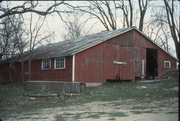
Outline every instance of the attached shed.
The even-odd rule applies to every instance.
[[[108,80],[128,80],[132,81],[144,78],[150,79],[155,78],[169,71],[176,70],[177,68],[177,59],[172,56],[157,45],[149,38],[143,33],[134,27],[130,27],[128,28],[111,31],[106,31],[91,35],[85,36],[71,40],[64,41],[39,47],[33,51],[32,57],[31,72],[31,80],[36,81],[54,81],[73,82],[94,83],[105,82]],[[14,59],[15,63],[14,62],[13,68],[9,66],[9,61],[3,61],[0,66],[0,80],[7,80],[11,79],[18,80],[22,80],[21,63],[18,57]],[[29,81],[28,62],[28,56],[26,53],[23,58],[24,58],[24,79]]]

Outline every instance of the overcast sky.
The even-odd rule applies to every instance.
[[[43,34],[47,34],[52,32],[56,33],[55,34],[54,38],[52,38],[52,42],[64,41],[63,40],[62,35],[66,32],[64,28],[65,28],[65,24],[63,23],[58,15],[59,14],[51,14],[53,15],[48,15],[47,17],[44,25],[42,31]],[[105,29],[99,21],[95,19],[91,19],[86,23],[84,27],[84,31],[89,31],[89,33],[91,34],[99,32],[105,30]],[[155,10],[156,11],[157,11],[157,7],[163,5],[163,1],[161,0],[151,0],[150,9],[149,8],[145,16],[145,23],[149,22],[149,20],[153,18]],[[117,14],[117,20],[118,28],[121,28],[122,26],[122,14],[120,10],[119,10]],[[49,5],[53,3],[54,2],[48,1],[40,1],[41,5],[40,7],[39,5],[39,9],[46,9]],[[87,1],[65,1],[68,2],[69,4],[76,5],[87,5]],[[10,6],[14,6],[18,4],[20,5],[24,2],[22,1],[12,1],[10,5]],[[81,21],[84,21],[88,19],[89,15],[85,15],[81,17]],[[174,4],[178,7],[175,9],[178,9],[177,15],[178,17],[180,13],[179,6],[180,6],[179,4],[180,2],[177,2],[177,4]],[[59,10],[67,10],[67,8],[66,7],[62,5],[63,6],[59,6]],[[34,14],[33,15],[34,22],[38,21],[37,20],[37,16],[38,15]],[[29,13],[23,15],[26,17],[24,18],[28,20],[30,16],[29,17]],[[64,19],[69,19],[70,17],[67,18],[67,16],[62,14]],[[173,41],[170,41],[171,47],[174,48],[173,43]],[[137,6],[138,9],[138,4],[135,2],[132,3]],[[89,30],[91,29],[89,28],[92,28],[90,32]],[[138,12],[135,14],[139,14]],[[137,24],[136,24],[137,26],[139,25]],[[135,18],[134,21],[135,23]],[[28,27],[28,22],[27,25]],[[138,24],[138,21],[137,22]]]
[[[55,32],[55,41],[61,41],[63,40],[62,35],[63,33],[67,33],[64,30],[64,28],[65,24],[61,21],[58,15],[56,13],[56,15],[48,17],[48,21],[49,29]],[[90,33],[95,33],[105,30],[105,29],[102,25],[98,20],[92,19],[94,20],[89,20],[85,26],[84,25],[84,29],[85,31],[89,31],[89,30],[93,25],[92,31],[91,29]],[[152,1],[150,5],[150,10],[149,8],[146,14],[145,21],[143,22],[149,22],[150,19],[153,19],[154,13],[155,12],[157,11],[157,7],[160,6],[162,6],[164,4],[162,0],[158,0],[160,1]],[[86,2],[80,1],[78,1],[72,2],[69,1],[67,2],[73,5],[86,5]],[[118,22],[117,23],[119,28],[123,27],[122,26],[122,17],[121,15],[123,14],[118,14],[120,15],[117,15]],[[175,49],[174,48],[174,44],[172,39],[171,41],[169,41],[171,48]],[[89,17],[86,15],[81,18],[82,22],[83,21],[87,19]],[[179,9],[179,8],[179,4],[175,4],[178,6],[178,8],[175,9]],[[138,3],[133,3],[137,6],[138,8],[137,4]],[[179,13],[177,13],[177,16],[179,16]],[[179,11],[180,11],[180,10],[176,10]],[[122,11],[117,11],[120,12]],[[139,14],[138,12],[137,14]],[[138,21],[137,22],[138,24]]]

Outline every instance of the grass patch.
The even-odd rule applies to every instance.
[[[86,114],[84,113],[76,113],[73,117],[74,120],[81,119],[82,119],[82,115]]]
[[[126,83],[125,82],[119,83],[106,83],[96,88],[90,89],[76,96],[69,96],[67,100],[64,99],[60,97],[46,97],[40,98],[30,99],[29,95],[34,94],[52,93],[48,91],[38,90],[25,90],[23,86],[20,84],[12,84],[0,85],[0,106],[3,110],[3,107],[11,107],[15,106],[17,111],[13,110],[12,111],[13,112],[20,112],[30,110],[34,110],[46,108],[61,107],[65,106],[81,104],[90,102],[95,101],[115,101],[120,99],[125,101],[122,102],[114,103],[114,106],[119,105],[129,104],[131,102],[125,100],[132,99],[136,101],[131,103],[148,103],[148,102],[164,100],[170,99],[174,97],[178,97],[178,92],[177,90],[173,90],[171,89],[178,86],[178,81],[176,80],[164,80],[159,82],[147,83],[138,82]],[[113,113],[107,114],[113,117],[120,116],[127,116],[121,112],[117,112]],[[75,115],[71,115],[76,119],[80,119],[82,114],[77,114]],[[89,116],[91,117],[98,118],[98,116],[103,114],[93,114]],[[61,116],[57,116],[57,120],[66,119],[66,117],[64,117],[60,115]],[[134,109],[142,109],[146,107],[144,107],[134,107]],[[143,87],[141,86],[147,87],[142,89],[136,88],[139,87]],[[11,112],[11,110],[8,110],[8,112]],[[143,112],[139,112],[137,113],[141,113]],[[163,90],[166,89],[166,91]]]
[[[141,110],[152,109],[150,110],[155,109],[158,107],[151,107],[139,106],[134,106],[131,108],[130,109],[137,110]]]
[[[151,83],[143,83],[139,82],[131,83],[124,83],[126,82],[120,83],[106,83],[101,86],[91,90],[89,90],[82,94],[80,99],[80,103],[86,102],[99,101],[112,101],[120,99],[135,99],[139,101],[148,101],[150,102],[154,100],[160,100],[172,97],[177,97],[178,95],[178,91],[171,90],[167,91],[162,90],[165,89],[169,89],[174,87],[178,85],[178,82],[173,80],[169,80],[169,81],[164,80],[164,81],[155,82]],[[138,89],[139,86],[144,86],[147,88],[142,89]],[[144,98],[148,99],[150,100],[141,100]]]
[[[98,119],[101,117],[97,114],[93,114],[91,115],[90,115],[84,118]]]
[[[114,118],[110,118],[107,120],[117,120]]]
[[[63,113],[63,115],[70,116],[74,115],[75,114],[69,113]]]
[[[130,111],[135,114],[136,114],[149,113],[153,113],[153,110],[148,110],[146,111]]]
[[[134,106],[130,109],[136,109],[140,110],[147,109],[147,107],[139,106]]]
[[[169,112],[166,113],[168,114],[172,114],[177,113],[179,112],[173,111]]]
[[[61,115],[57,115],[55,118],[56,120],[54,121],[67,121],[67,119]]]
[[[113,113],[109,113],[107,114],[111,117],[127,117],[128,115],[123,112],[111,112]]]

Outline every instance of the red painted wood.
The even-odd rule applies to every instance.
[[[44,81],[71,81],[72,79],[72,56],[68,56],[67,58],[66,56],[66,69],[54,69],[54,58],[51,59],[51,69],[47,70],[42,70],[41,68],[42,60],[40,60],[32,61],[32,75],[31,80],[35,80],[39,81],[43,80]],[[14,67],[14,69],[11,69],[12,73],[12,76],[13,80],[21,80],[21,63],[16,63]],[[10,80],[9,73],[9,71],[8,64],[6,65],[0,66],[0,80]],[[25,80],[29,80],[28,72],[28,62],[25,62],[24,65],[24,78]]]
[[[148,48],[157,49],[158,53],[158,74],[159,76],[169,71],[176,70],[177,66],[177,61],[171,56],[170,56],[165,52],[153,43],[149,41],[148,40],[148,39],[138,32],[134,30],[133,29],[134,34],[132,35],[134,35],[134,39],[133,44],[134,42],[134,47],[139,48],[143,51],[138,52],[143,54],[142,55],[141,57],[145,59],[146,57],[146,48]],[[171,66],[173,67],[169,68],[164,68],[164,61],[171,61]],[[146,63],[146,60],[145,61]]]
[[[169,71],[176,69],[176,60],[163,51],[157,46],[136,30],[132,30],[125,33],[90,48],[76,54],[75,55],[75,82],[104,82],[108,79],[116,79],[118,74],[121,80],[135,80],[135,77],[139,77],[143,76],[142,73],[142,59],[146,63],[146,48],[150,48],[157,49],[158,63],[158,75],[161,75]],[[72,81],[72,56],[68,56],[66,59],[66,69],[62,70],[58,70],[54,69],[54,58],[51,58],[51,70],[41,70],[41,60],[32,61],[32,80],[63,81]],[[0,80],[10,80],[9,72],[11,71],[12,75],[10,76],[15,80],[21,80],[21,63],[15,63],[14,69],[9,69],[9,64],[0,64]],[[24,74],[25,80],[28,80],[28,61],[24,65]],[[164,68],[164,61],[171,61],[171,68]],[[126,65],[122,65],[114,64],[114,61],[126,62]],[[144,72],[146,75],[146,67],[145,65]]]

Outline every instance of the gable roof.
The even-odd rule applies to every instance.
[[[87,49],[103,42],[119,35],[134,29],[141,33],[143,35],[149,40],[160,48],[164,51],[163,49],[156,44],[148,37],[143,33],[134,27],[129,27],[127,28],[110,31],[105,31],[91,35],[88,35],[84,36],[74,39],[63,41],[55,43],[42,46],[38,47],[37,49],[33,50],[32,55],[32,60],[35,60],[44,59],[57,57],[68,56],[73,55]],[[25,61],[28,60],[28,54],[26,53],[23,58]],[[20,59],[18,57],[14,60],[16,61],[20,61]],[[177,60],[177,59],[168,53],[171,56]],[[165,52],[167,53],[166,50]]]
[[[58,57],[67,56],[73,55],[79,52],[91,47],[103,42],[114,37],[131,30],[134,28],[126,28],[124,29],[120,29],[112,31],[102,31],[102,32],[91,35],[88,35],[73,39],[59,42],[45,45],[41,46],[36,49],[33,50],[32,55],[32,60],[36,60],[50,58]],[[28,60],[28,53],[26,53],[23,58],[24,60]],[[20,61],[19,59],[15,59],[16,61]]]

